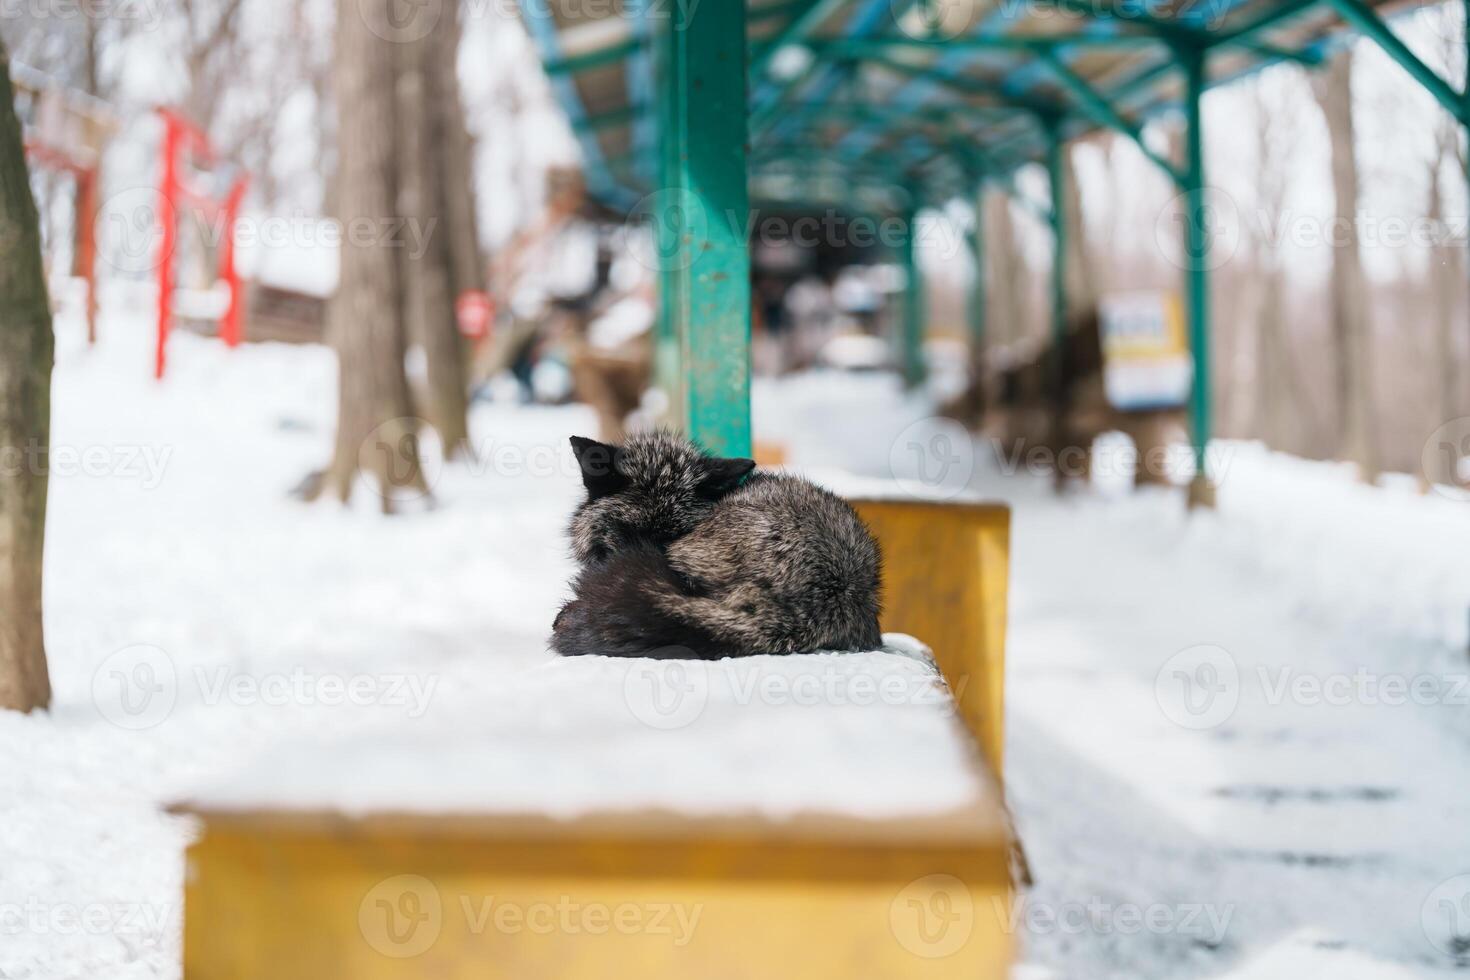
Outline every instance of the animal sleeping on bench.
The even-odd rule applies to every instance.
[[[588,496],[570,520],[571,544],[580,569],[573,582],[574,595],[556,617],[550,644],[559,654],[698,659],[835,650],[866,650],[879,648],[880,556],[876,540],[849,505],[835,495],[797,476],[756,471],[753,460],[712,457],[686,438],[664,431],[633,435],[620,447],[575,437],[571,440]]]

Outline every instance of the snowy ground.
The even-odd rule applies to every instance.
[[[1226,447],[1219,514],[1185,518],[1176,495],[1097,492],[1057,498],[1033,475],[1003,475],[982,451],[923,420],[923,404],[902,400],[887,379],[812,378],[759,390],[757,427],[787,434],[797,466],[914,479],[913,445],[942,449],[952,468],[915,489],[1005,497],[1016,505],[1008,702],[1010,792],[1037,883],[1021,918],[1025,978],[1401,978],[1453,970],[1451,928],[1469,933],[1470,838],[1470,691],[1463,685],[1470,578],[1470,505],[1354,486],[1333,469],[1272,457],[1252,447]],[[295,504],[284,492],[326,457],[332,433],[333,363],[325,350],[260,347],[228,353],[211,342],[178,336],[167,382],[149,381],[143,320],[105,318],[103,346],[88,352],[63,323],[55,402],[54,456],[47,575],[47,625],[56,704],[49,714],[0,720],[0,978],[177,977],[182,853],[192,827],[157,807],[304,738],[373,742],[373,732],[480,703],[502,712],[546,710],[500,696],[548,666],[543,641],[569,572],[560,531],[577,486],[564,461],[565,436],[591,426],[584,410],[477,407],[473,429],[482,462],[437,474],[438,508],[385,521],[368,499],[352,509]]]

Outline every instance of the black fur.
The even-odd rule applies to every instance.
[[[876,648],[882,641],[878,626],[880,559],[876,541],[849,506],[833,494],[794,476],[757,473],[740,482],[753,467],[751,460],[716,460],[683,438],[662,432],[633,437],[622,448],[573,439],[589,498],[574,514],[571,527],[573,550],[583,567],[574,583],[575,596],[556,617],[551,644],[559,653],[699,658]]]

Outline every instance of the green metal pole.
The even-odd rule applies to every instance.
[[[900,330],[900,352],[902,373],[906,387],[913,388],[922,383],[925,377],[925,365],[923,359],[923,345],[926,323],[926,308],[923,283],[917,260],[917,233],[918,199],[913,195],[911,207],[904,215],[904,226],[900,254],[900,262],[904,275],[904,289]]]
[[[670,81],[675,75],[679,51],[674,42],[674,25],[672,17],[654,19],[654,71],[656,83],[658,141],[656,149],[660,191],[651,199],[654,243],[657,259],[659,297],[655,330],[654,366],[655,380],[668,400],[667,420],[681,426],[685,417],[681,355],[681,331],[678,319],[678,300],[682,270],[679,214],[670,207],[677,197],[678,161],[684,156],[680,141],[683,132],[675,125],[675,88]]]
[[[980,364],[984,349],[988,310],[985,253],[984,207],[985,190],[983,185],[976,190],[973,204],[974,216],[973,225],[967,237],[974,272],[974,276],[967,309],[972,362],[976,365]]]
[[[1211,436],[1210,303],[1208,264],[1210,243],[1209,213],[1206,205],[1201,102],[1206,83],[1206,51],[1200,48],[1182,47],[1176,51],[1186,75],[1185,111],[1186,115],[1186,133],[1183,189],[1185,197],[1185,256],[1187,263],[1189,332],[1193,361],[1193,378],[1189,406],[1189,416],[1195,460],[1195,477],[1190,489],[1190,504],[1209,506],[1213,504],[1213,488],[1206,470],[1208,444]]]
[[[699,0],[678,0],[672,5],[668,57],[660,66],[659,97],[667,102],[667,117],[661,131],[665,171],[658,220],[678,239],[670,274],[660,279],[678,340],[683,379],[683,416],[687,433],[715,453],[748,457],[751,452],[750,393],[750,284],[746,229],[748,206],[746,179],[746,12],[744,3],[706,3]]]
[[[1067,261],[1068,257],[1064,157],[1065,148],[1061,130],[1063,118],[1054,114],[1039,117],[1047,140],[1047,168],[1050,196],[1049,221],[1052,232],[1053,256],[1051,280],[1051,355],[1047,367],[1050,392],[1050,411],[1049,438],[1055,458],[1054,480],[1058,491],[1065,485],[1065,475],[1061,465],[1061,456],[1066,446],[1069,399],[1065,384],[1064,359],[1067,337]]]
[[[1061,369],[1060,353],[1065,342],[1067,327],[1067,229],[1065,217],[1064,164],[1065,145],[1060,132],[1062,119],[1057,117],[1043,117],[1042,121],[1047,137],[1047,166],[1051,204],[1048,214],[1053,240],[1053,257],[1051,281],[1051,338],[1054,355],[1052,367],[1054,394],[1060,399]]]

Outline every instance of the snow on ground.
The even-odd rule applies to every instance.
[[[1054,496],[1037,476],[1001,473],[981,447],[930,421],[921,398],[902,399],[891,379],[831,374],[758,387],[757,429],[786,439],[797,467],[901,478],[899,490],[1003,496],[1015,505],[1008,697],[1008,789],[1037,883],[1020,915],[1025,978],[1402,978],[1452,969],[1450,924],[1469,931],[1470,850],[1470,693],[1461,688],[1470,579],[1470,505],[1354,486],[1333,469],[1230,446],[1218,514],[1186,517],[1176,494]],[[145,318],[111,315],[102,321],[103,345],[87,351],[64,322],[56,376],[46,617],[56,705],[48,714],[0,719],[0,978],[178,977],[181,859],[192,825],[158,809],[259,759],[283,764],[304,741],[357,745],[370,764],[383,733],[484,709],[479,729],[545,731],[559,707],[512,695],[559,683],[543,643],[570,571],[560,531],[577,494],[564,437],[592,426],[585,410],[478,406],[473,421],[480,462],[435,473],[438,507],[384,520],[369,496],[350,509],[292,502],[285,491],[326,459],[332,436],[334,363],[323,349],[262,346],[227,352],[211,341],[176,336],[167,381],[150,381]],[[757,757],[729,779],[766,771]]]

